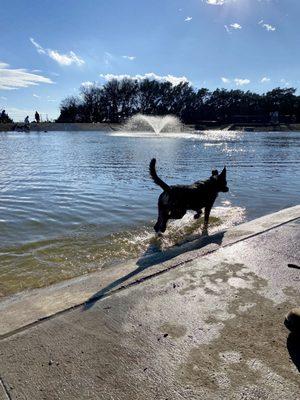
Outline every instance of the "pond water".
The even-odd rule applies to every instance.
[[[211,214],[213,222],[210,233],[299,203],[300,193],[300,163],[299,159],[300,133],[294,132],[245,133],[218,131],[208,131],[182,134],[163,134],[159,136],[148,133],[143,134],[94,132],[0,133],[0,297],[29,288],[42,286],[98,269],[113,266],[119,261],[142,256],[154,239],[153,225],[155,221],[157,198],[162,190],[149,179],[148,166],[151,158],[156,157],[158,174],[169,184],[188,183],[209,177],[212,169],[227,166],[229,193],[220,195]],[[200,223],[193,220],[192,214],[187,214],[181,221],[172,221],[162,242],[162,250],[201,234]]]

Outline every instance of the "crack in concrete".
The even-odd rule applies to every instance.
[[[2,386],[3,392],[6,396],[6,397],[8,400],[12,400],[12,398],[1,376],[0,379],[0,389]]]

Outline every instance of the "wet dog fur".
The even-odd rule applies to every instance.
[[[226,166],[219,175],[218,170],[213,170],[210,178],[204,181],[198,181],[190,185],[174,185],[170,186],[161,179],[158,176],[156,172],[156,159],[152,159],[149,166],[150,175],[154,182],[163,189],[163,193],[160,194],[158,201],[158,217],[157,222],[154,227],[155,231],[159,234],[165,232],[167,225],[168,219],[181,219],[186,213],[188,209],[197,212],[194,216],[195,219],[199,218],[202,213],[202,209],[205,208],[204,221],[204,230],[207,230],[210,212],[217,197],[219,192],[228,192],[226,177]]]

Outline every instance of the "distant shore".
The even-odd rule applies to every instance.
[[[34,123],[30,123],[30,132],[63,131],[101,131],[108,132],[122,129],[122,124],[98,123],[59,123],[43,122],[38,124]],[[263,131],[300,131],[300,124],[279,124],[275,125],[267,124],[241,124],[233,123],[235,124],[211,125],[200,124],[194,125],[186,125],[188,130],[215,130],[238,131],[258,132]],[[22,132],[24,124],[20,122],[18,123],[12,123],[0,124],[0,132],[7,132],[11,131]]]

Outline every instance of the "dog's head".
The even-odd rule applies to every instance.
[[[218,170],[214,170],[212,171],[212,175],[210,179],[213,180],[217,187],[217,190],[220,192],[228,192],[229,190],[228,186],[227,188],[226,172],[226,168],[225,166],[220,174],[219,175]]]

